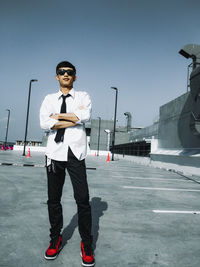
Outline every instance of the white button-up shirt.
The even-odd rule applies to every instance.
[[[63,142],[55,143],[54,139],[58,130],[52,130],[52,127],[59,121],[49,117],[53,114],[60,113],[62,102],[62,91],[52,94],[48,94],[45,98],[41,106],[40,111],[40,125],[42,129],[46,130],[50,130],[47,143],[46,153],[45,153],[48,158],[60,161],[67,161],[68,157],[68,147],[70,147],[72,151],[78,160],[81,160],[85,158],[87,154],[87,140],[85,128],[85,122],[89,121],[91,116],[91,101],[90,97],[86,92],[82,91],[76,91],[72,88],[69,93],[71,96],[66,98],[66,105],[67,113],[73,113],[77,116],[79,120],[75,126],[69,127],[65,129],[64,138]]]

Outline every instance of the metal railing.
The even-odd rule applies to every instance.
[[[117,145],[114,146],[114,153],[117,154],[122,154],[123,156],[127,155],[140,156],[145,157],[149,157],[150,155],[151,148],[151,144],[150,143],[145,141],[143,141],[139,142],[129,143]],[[111,153],[112,151],[112,147],[110,147]]]

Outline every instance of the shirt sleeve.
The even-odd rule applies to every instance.
[[[79,107],[75,109],[74,114],[78,117],[79,121],[75,124],[81,124],[89,121],[91,117],[92,107],[92,105],[90,97],[86,92],[83,92],[82,98],[80,102],[81,103]]]
[[[47,95],[42,103],[40,110],[40,125],[42,129],[47,130],[51,130],[51,129],[58,121],[58,120],[51,118],[50,117],[51,113],[52,114],[51,106],[48,95]]]

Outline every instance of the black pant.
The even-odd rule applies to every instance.
[[[68,154],[68,161],[58,161],[52,160],[51,165],[47,166],[48,192],[48,208],[50,225],[51,225],[50,231],[50,235],[51,239],[58,237],[60,233],[63,226],[63,218],[61,200],[62,195],[62,191],[65,179],[65,168],[67,168],[72,184],[74,193],[74,197],[76,201],[78,212],[78,227],[81,238],[85,246],[92,246],[91,225],[91,208],[89,202],[89,193],[87,181],[86,171],[85,160],[79,161],[74,155],[69,147]]]

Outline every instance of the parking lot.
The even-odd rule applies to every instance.
[[[93,218],[94,249],[97,267],[143,267],[156,266],[185,267],[200,267],[200,184],[178,174],[161,169],[153,168],[118,159],[113,162],[106,162],[106,156],[88,156],[86,162]],[[73,197],[72,187],[67,174],[62,199],[64,218],[64,226],[63,233],[64,247],[56,260],[50,262],[45,260],[43,256],[49,242],[49,226],[47,208],[46,175],[44,165],[44,155],[40,153],[31,153],[31,158],[22,157],[21,152],[9,151],[0,151],[0,163],[12,163],[16,165],[0,165],[0,234],[1,238],[0,267],[14,267],[67,266],[72,267],[81,266],[80,249],[80,239],[77,227],[77,218],[76,207]],[[22,166],[25,164],[34,166]]]

